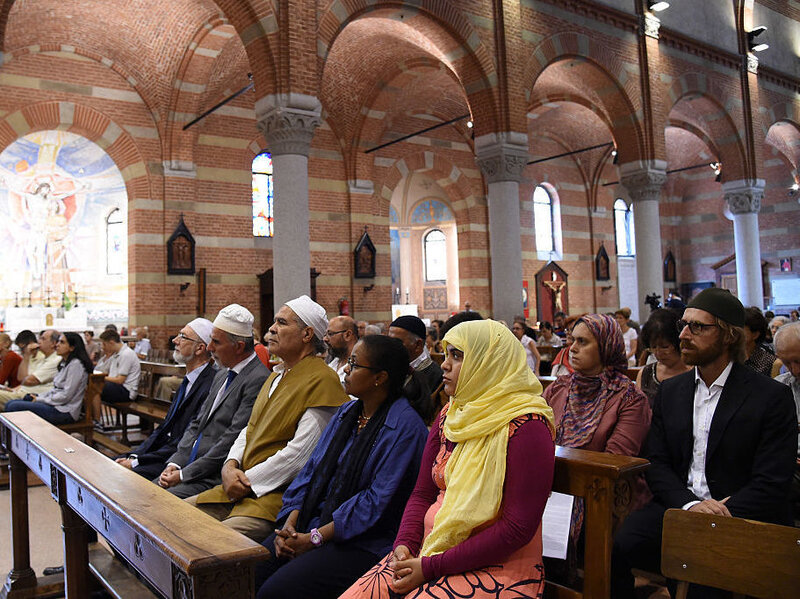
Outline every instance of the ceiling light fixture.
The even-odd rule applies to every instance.
[[[769,45],[766,42],[756,43],[755,38],[767,31],[767,27],[762,25],[755,27],[751,30],[747,32],[748,52],[759,52],[768,49]]]
[[[666,9],[670,6],[669,2],[664,1],[660,1],[648,0],[648,9],[652,12],[660,12]]]

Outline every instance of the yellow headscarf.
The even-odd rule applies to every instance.
[[[499,513],[505,477],[509,422],[527,413],[544,416],[554,436],[553,413],[541,396],[542,386],[528,366],[524,349],[514,335],[503,324],[490,320],[460,323],[448,332],[442,343],[445,352],[450,344],[464,353],[455,393],[451,398],[444,426],[445,437],[457,445],[445,468],[446,491],[442,506],[435,517],[433,529],[424,542],[420,555],[427,556],[441,553],[468,538],[475,527],[495,519]]]

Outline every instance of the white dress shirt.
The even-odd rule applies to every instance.
[[[338,409],[338,407],[316,407],[305,410],[299,422],[295,435],[286,446],[262,462],[246,470],[245,474],[251,483],[251,488],[255,495],[260,497],[293,480],[309,458],[329,421]],[[234,459],[241,465],[246,443],[247,426],[240,433],[231,448],[225,461]],[[269,394],[270,399],[284,374],[282,363],[274,368],[278,375],[270,385]]]
[[[692,457],[688,474],[687,486],[690,491],[703,500],[712,498],[707,482],[705,469],[706,463],[709,433],[714,414],[720,398],[723,388],[732,369],[733,362],[730,362],[709,388],[700,376],[696,367],[695,370],[695,387],[693,413],[693,448]],[[683,509],[687,509],[700,502],[692,501],[683,506]]]

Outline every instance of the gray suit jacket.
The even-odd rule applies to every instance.
[[[211,412],[213,404],[219,390],[226,382],[228,369],[223,368],[217,373],[203,405],[183,435],[176,451],[166,462],[181,465],[183,483],[169,490],[179,496],[186,497],[221,483],[221,468],[233,443],[242,429],[246,427],[256,398],[269,373],[256,355],[234,379],[223,395],[217,407]],[[196,460],[188,464],[194,443],[201,434]]]

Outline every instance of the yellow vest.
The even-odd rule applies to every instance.
[[[240,468],[245,471],[263,462],[284,448],[295,435],[299,420],[307,409],[317,407],[337,407],[349,400],[336,374],[322,359],[315,356],[307,356],[282,377],[270,398],[269,390],[278,373],[272,373],[262,387],[256,400],[247,427],[245,447]],[[229,516],[246,516],[275,521],[282,504],[282,495],[288,484],[259,498],[246,497],[235,503]],[[231,503],[224,491],[221,484],[200,494],[197,500],[197,504],[216,503]]]

